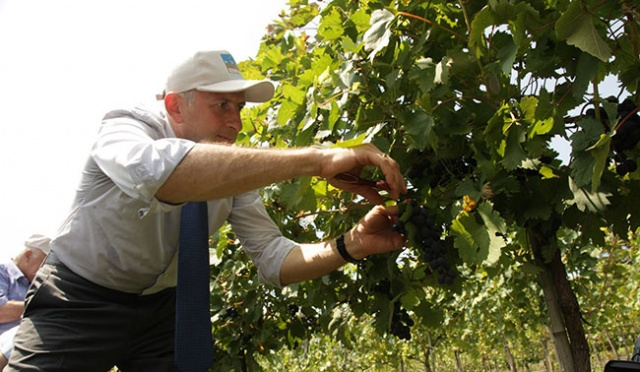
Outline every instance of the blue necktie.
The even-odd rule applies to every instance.
[[[209,302],[210,292],[209,283],[210,279],[209,262],[208,223],[207,202],[193,202],[183,205],[180,226],[176,303],[175,358],[177,368],[183,372],[195,372],[206,371],[213,365],[213,343],[211,331],[210,309]]]

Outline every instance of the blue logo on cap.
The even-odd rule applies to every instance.
[[[229,74],[232,74],[241,75],[241,72],[231,54],[221,54],[221,57],[224,63],[227,68]]]

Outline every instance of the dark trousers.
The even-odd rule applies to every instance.
[[[7,371],[61,371],[104,372],[116,365],[122,371],[177,371],[173,361],[175,318],[175,288],[164,290],[155,294],[143,296],[116,291],[99,286],[75,274],[59,261],[52,252],[38,273],[27,294],[25,312],[14,340],[15,344]]]

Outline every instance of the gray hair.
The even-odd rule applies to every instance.
[[[188,106],[192,106],[195,100],[195,97],[196,89],[193,89],[178,93],[178,95],[182,97],[187,103]]]

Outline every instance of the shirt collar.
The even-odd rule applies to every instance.
[[[23,273],[18,267],[13,260],[10,260],[7,264],[7,271],[11,278],[17,281],[18,280],[22,278],[26,278],[26,277]]]

